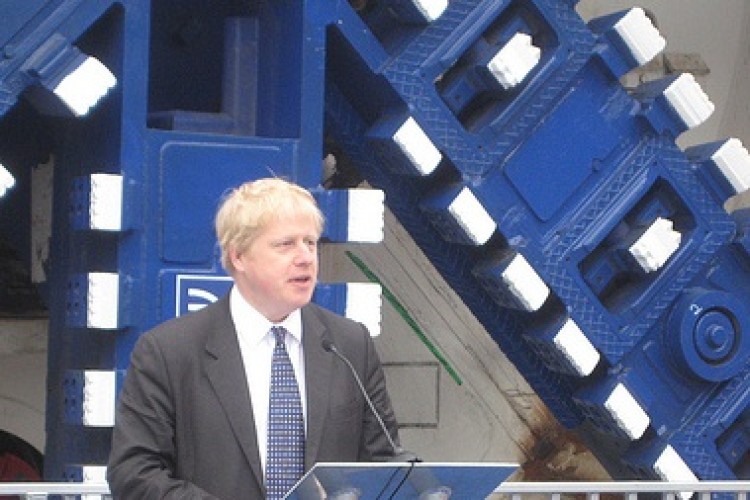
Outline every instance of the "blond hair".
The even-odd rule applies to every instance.
[[[303,187],[279,178],[265,178],[247,182],[230,191],[223,197],[215,218],[215,230],[221,250],[221,264],[231,276],[235,270],[228,253],[233,249],[241,253],[248,250],[260,232],[268,225],[282,216],[296,214],[308,215],[313,219],[319,236],[323,231],[324,217],[311,193]]]

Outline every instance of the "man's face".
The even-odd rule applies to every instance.
[[[272,322],[279,322],[294,310],[310,302],[316,284],[318,268],[318,250],[317,246],[319,235],[314,221],[310,216],[293,215],[280,217],[272,221],[262,230],[247,251],[241,254],[233,249],[230,253],[233,264],[236,270],[234,277],[236,285],[243,296],[250,304]]]

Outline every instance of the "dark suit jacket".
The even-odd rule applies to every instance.
[[[168,321],[141,336],[132,351],[131,362],[119,398],[107,476],[114,498],[125,499],[187,498],[262,499],[265,494],[250,397],[236,333],[230,316],[228,295],[197,312]],[[397,425],[386,389],[383,370],[368,331],[362,325],[311,304],[302,308],[302,316],[307,398],[307,433],[305,460],[307,470],[318,462],[370,461],[387,458],[394,452],[366,404],[348,367],[320,345],[328,337],[351,362],[397,443]]]

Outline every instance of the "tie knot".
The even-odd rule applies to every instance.
[[[278,326],[271,328],[271,330],[275,338],[275,341],[276,345],[283,345],[285,340],[285,337],[287,332],[285,328]]]

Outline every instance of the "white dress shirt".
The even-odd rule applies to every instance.
[[[233,287],[230,293],[230,312],[237,334],[250,394],[261,463],[264,475],[266,467],[268,416],[269,407],[271,366],[275,340],[271,327],[282,326],[290,333],[285,337],[285,343],[295,374],[299,388],[302,405],[303,416],[306,424],[306,398],[302,341],[302,326],[300,310],[293,311],[282,323],[272,323],[254,308],[242,297],[237,288]]]

